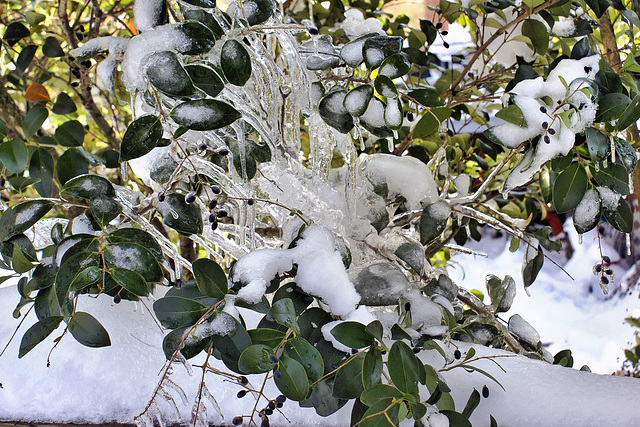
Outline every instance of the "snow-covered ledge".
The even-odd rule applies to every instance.
[[[111,336],[112,346],[98,349],[83,347],[71,337],[64,337],[51,356],[51,367],[46,366],[48,354],[53,345],[53,339],[62,334],[62,327],[19,361],[17,354],[22,335],[36,320],[32,312],[0,360],[0,421],[33,421],[67,423],[129,423],[146,405],[159,379],[158,375],[165,361],[161,348],[162,334],[145,308],[138,304],[136,312],[133,303],[124,301],[115,308],[109,298],[97,298],[80,298],[78,310],[91,312],[105,327]],[[491,413],[500,426],[637,426],[640,414],[637,398],[640,393],[640,379],[598,375],[555,366],[476,345],[477,356],[508,355],[494,359],[506,372],[488,359],[476,361],[473,365],[489,372],[501,382],[506,392],[488,378],[478,373],[468,373],[459,368],[444,372],[443,376],[451,387],[458,410],[462,410],[474,387],[480,392],[486,384],[490,397],[482,399],[471,419],[474,426],[488,426]],[[210,407],[208,412],[212,423],[228,424],[235,415],[250,413],[253,403],[249,394],[241,400],[235,396],[241,387],[212,375],[207,378],[207,386],[218,402],[224,415],[224,420]],[[293,423],[289,424],[282,416],[273,416],[271,424],[275,426],[344,426],[350,410],[349,405],[328,418],[319,418],[311,408],[300,409],[295,402],[287,402],[282,410]],[[3,348],[20,322],[10,316],[20,297],[15,287],[0,288],[0,344]],[[176,365],[171,379],[184,388],[190,403],[182,407],[178,394],[172,392],[182,415],[182,422],[187,422],[198,382],[195,377],[190,377],[180,365]],[[437,369],[443,366],[443,358],[434,350],[420,352],[421,357]],[[167,404],[160,402],[168,422],[179,422]],[[251,384],[259,388],[263,376],[250,377]],[[470,346],[463,343],[455,343],[464,354]],[[281,394],[273,387],[267,387],[267,393],[274,396]],[[197,358],[191,361],[196,364],[203,362]],[[197,368],[193,375],[199,376]]]

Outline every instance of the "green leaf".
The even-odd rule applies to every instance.
[[[491,299],[491,305],[495,313],[502,312],[506,312],[510,309],[516,294],[516,284],[513,278],[507,274],[502,281],[497,276],[489,275],[486,280],[486,285],[488,293]]]
[[[612,206],[608,203],[603,203],[603,213],[608,222],[617,230],[623,233],[631,233],[633,230],[633,213],[627,201],[621,196],[618,199],[617,203]]]
[[[203,91],[209,96],[214,97],[220,93],[224,87],[224,83],[222,80],[214,70],[208,67],[201,65],[194,64],[192,65],[188,65],[184,67],[195,86]]]
[[[547,28],[543,22],[533,19],[525,19],[521,28],[522,34],[530,39],[536,53],[543,55],[547,52],[549,43],[549,35]]]
[[[302,401],[306,399],[309,391],[309,383],[305,369],[296,359],[284,356],[280,358],[278,367],[281,373],[281,377],[275,379],[275,383],[279,390],[288,398],[295,401]]]
[[[365,98],[370,89],[358,89],[358,92],[355,92],[347,99],[345,92],[340,90],[331,92],[323,97],[320,101],[318,107],[319,114],[327,124],[342,133],[347,133],[354,127],[353,117],[349,113],[348,109],[357,113],[366,111],[368,103],[363,107],[360,103],[356,103],[354,97],[359,97],[361,92]]]
[[[204,54],[210,51],[214,46],[216,38],[210,29],[200,22],[192,20],[187,20],[173,27],[178,31],[182,32],[190,43],[185,47],[179,47],[178,52],[187,55],[195,55]]]
[[[29,165],[29,177],[40,180],[33,186],[41,197],[51,197],[53,190],[53,176],[55,164],[52,156],[46,148],[39,147],[32,153]]]
[[[63,115],[70,114],[76,111],[77,108],[73,100],[70,96],[63,92],[61,92],[58,96],[55,103],[52,107],[52,111],[54,114]]]
[[[181,344],[180,352],[186,359],[190,359],[198,355],[212,341],[208,338],[200,340],[194,343],[189,343],[183,342],[184,335],[191,327],[184,327],[182,328],[174,329],[164,337],[162,345],[163,351],[167,360],[171,360],[174,354]]]
[[[399,399],[403,397],[403,393],[395,387],[391,385],[383,384],[377,384],[372,388],[363,392],[360,397],[361,402],[368,406],[373,406],[377,402],[381,400],[392,399]]]
[[[222,312],[217,312],[216,317],[222,316],[221,321],[225,324],[232,324],[235,326],[225,335],[213,335],[212,339],[214,346],[222,355],[222,359],[227,366],[240,374],[241,372],[238,368],[237,362],[242,352],[252,344],[251,339],[244,326],[233,317],[226,313]]]
[[[500,110],[496,113],[496,117],[518,126],[525,127],[527,126],[527,124],[522,111],[517,105],[513,104]]]
[[[411,348],[402,341],[395,341],[390,350],[387,363],[390,377],[396,387],[400,390],[407,393],[416,393],[420,377],[420,370],[423,369],[422,364],[417,359]]]
[[[30,259],[24,254],[22,250],[19,245],[15,243],[13,244],[12,265],[13,270],[15,273],[22,274],[28,272],[37,265],[32,262],[36,260]]]
[[[248,374],[258,374],[268,372],[276,367],[276,363],[272,362],[269,357],[273,355],[273,352],[271,348],[262,344],[255,344],[248,347],[243,351],[238,360],[238,367],[241,372]]]
[[[553,186],[553,203],[555,208],[558,213],[564,213],[574,208],[582,199],[586,191],[588,183],[588,178],[585,168],[579,163],[574,163],[560,173],[556,179]]]
[[[246,19],[249,25],[258,25],[263,23],[269,19],[272,16],[276,6],[273,0],[246,0],[242,2],[242,6],[246,14]]]
[[[633,98],[632,102],[627,105],[626,104],[626,108],[619,117],[615,127],[615,131],[622,131],[626,129],[634,123],[640,118],[640,93]]]
[[[182,103],[173,108],[170,114],[171,118],[179,125],[192,130],[205,131],[218,129],[230,125],[242,116],[237,110],[230,105],[221,101],[209,99],[200,99]]]
[[[366,331],[372,336],[377,339],[382,343],[383,341],[383,328],[382,324],[379,320],[375,320],[370,323],[366,326]]]
[[[314,300],[314,298],[307,294],[301,291],[294,281],[280,286],[276,292],[273,297],[273,302],[286,298],[291,299],[294,305],[295,313],[302,313]]]
[[[193,262],[193,272],[198,288],[202,294],[213,297],[223,299],[228,290],[228,283],[227,278],[222,268],[214,261],[206,258],[202,258]]]
[[[97,282],[104,277],[103,276],[102,269],[94,265],[95,266],[90,266],[78,272],[73,279],[69,286],[69,291],[74,292],[79,292],[88,286]]]
[[[602,207],[602,202],[597,190],[590,188],[585,194],[582,201],[577,205],[573,213],[573,220],[575,229],[580,235],[592,229],[598,224],[601,217]]]
[[[22,338],[19,349],[18,358],[22,358],[38,344],[48,337],[52,332],[58,328],[63,318],[62,316],[54,316],[42,319],[30,327],[25,333]]]
[[[50,36],[45,39],[42,49],[44,55],[50,58],[57,58],[61,57],[65,55],[65,53],[62,49],[56,37]]]
[[[424,245],[428,245],[438,238],[445,229],[451,213],[451,209],[448,203],[442,199],[424,207],[419,223],[420,243]]]
[[[383,362],[381,349],[373,348],[366,353],[363,365],[363,385],[365,390],[369,390],[380,382],[381,377],[384,365]]]
[[[68,324],[68,330],[78,342],[88,347],[96,348],[101,347],[110,346],[111,342],[108,333],[104,328],[93,316],[88,313],[82,312],[75,312]]]
[[[585,130],[585,135],[587,140],[587,144],[592,160],[597,163],[600,163],[608,157],[610,153],[610,147],[609,138],[604,134],[598,130],[590,127]]]
[[[121,204],[113,198],[107,196],[99,195],[90,199],[90,206],[91,212],[94,218],[102,227],[106,227],[112,220],[119,216],[123,209]]]
[[[524,260],[522,271],[523,280],[525,289],[534,282],[543,265],[544,257],[542,249],[538,243],[536,248],[532,244],[528,244],[525,249]]]
[[[149,294],[149,288],[143,276],[134,271],[123,268],[114,267],[109,270],[109,274],[118,284],[131,293],[138,296],[145,296]]]
[[[292,338],[286,342],[283,352],[284,356],[297,360],[304,368],[307,376],[312,383],[320,380],[324,373],[324,363],[321,355],[318,350],[307,341],[302,338]]]
[[[146,70],[147,77],[152,85],[161,92],[170,97],[187,97],[195,94],[196,90],[187,71],[184,69],[175,53],[168,51],[155,52],[148,56],[147,63],[149,64]]]
[[[388,56],[382,63],[378,71],[379,75],[384,75],[392,79],[400,77],[407,74],[411,69],[411,64],[407,55],[403,53],[399,53]]]
[[[7,26],[6,30],[2,39],[6,40],[8,45],[11,46],[15,45],[20,39],[30,36],[30,32],[26,26],[19,22],[13,22]]]
[[[172,192],[165,195],[165,201],[157,205],[157,210],[162,217],[164,224],[180,233],[184,235],[199,234],[203,232],[203,221],[201,211],[197,203],[187,204],[185,201],[185,195],[177,192]]]
[[[38,319],[41,320],[53,316],[57,316],[61,315],[61,308],[53,286],[51,286],[40,290],[36,296],[34,306]]]
[[[81,147],[84,141],[85,131],[84,127],[78,120],[69,120],[58,127],[55,132],[55,139],[59,145],[69,147]]]
[[[637,164],[638,156],[632,145],[622,138],[614,137],[615,149],[618,157],[625,168],[629,174],[632,174]]]
[[[21,74],[28,68],[34,57],[37,50],[38,46],[34,45],[26,45],[21,51],[16,61],[16,71]]]
[[[84,271],[91,267],[101,267],[101,261],[99,253],[87,251],[81,251],[63,259],[56,275],[55,282],[55,286],[56,294],[60,305],[63,309],[70,301],[69,293],[72,291],[79,291],[86,285],[91,284],[86,281],[89,271]]]
[[[385,75],[381,75],[379,74],[374,81],[374,86],[377,92],[384,97],[389,98],[394,98],[398,95],[398,91],[395,85],[391,79]]]
[[[49,114],[47,108],[40,104],[35,104],[29,111],[25,116],[22,126],[24,136],[28,139],[35,135],[41,127],[44,122],[47,118]]]
[[[99,175],[82,175],[74,178],[65,183],[60,190],[60,195],[67,197],[75,197],[79,198],[90,199],[96,196],[100,196],[115,197],[115,189],[109,180]]]
[[[341,367],[336,374],[335,379],[333,394],[334,397],[344,399],[352,399],[360,396],[364,390],[363,381],[363,374],[364,354],[360,354],[348,360],[348,362]]]
[[[623,165],[609,162],[606,167],[600,167],[597,171],[593,168],[589,168],[593,177],[599,186],[607,187],[615,192],[626,196],[630,192],[629,185],[629,174],[627,170]]]
[[[294,305],[291,299],[287,298],[274,302],[267,315],[267,319],[276,322],[293,330],[296,334],[300,334],[300,329],[296,319],[296,315]]]
[[[333,379],[325,379],[314,386],[310,396],[304,401],[300,403],[300,407],[307,407],[311,406],[315,408],[317,414],[323,417],[329,416],[337,411],[346,404],[346,400],[340,399],[333,397],[333,387],[334,383]]]
[[[436,90],[431,88],[420,88],[422,89],[411,90],[407,95],[407,97],[419,103],[425,107],[438,107],[444,105],[444,100]]]
[[[63,185],[74,177],[89,173],[88,172],[88,161],[78,148],[69,148],[62,154],[56,163],[56,173],[59,183]]]
[[[2,141],[7,135],[7,130],[5,122],[1,119],[0,120],[0,141]]]
[[[622,93],[609,93],[600,98],[598,105],[598,108],[595,120],[597,122],[610,122],[618,119],[627,107],[631,103],[631,99]]]
[[[353,349],[359,349],[370,346],[375,343],[373,336],[366,331],[366,326],[358,322],[350,321],[344,321],[346,322],[341,322],[333,328],[332,327],[331,333],[339,342]]]
[[[282,342],[285,337],[285,332],[267,328],[260,328],[256,329],[252,329],[247,331],[251,339],[254,344],[263,344],[271,348],[275,348]]]
[[[12,139],[12,140],[0,143],[0,160],[9,174],[18,174],[23,172],[27,166],[29,159],[29,153],[24,140],[17,138]]]
[[[45,200],[31,200],[14,206],[4,211],[0,219],[0,242],[25,231],[32,226],[51,210],[54,205],[53,201]]]
[[[118,243],[110,243],[104,246],[102,254],[105,262],[108,268],[123,268],[134,271],[143,276],[147,282],[157,282],[162,280],[164,276],[161,268],[157,260],[153,254],[143,246],[133,243],[122,242]]]
[[[439,130],[442,124],[453,112],[451,109],[444,107],[435,107],[426,111],[414,128],[414,138],[423,139],[429,136]]]
[[[158,260],[160,263],[164,259],[162,250],[156,239],[152,235],[145,231],[137,228],[120,228],[108,234],[106,237],[109,243],[118,243],[123,242],[136,243],[142,246],[151,252]]]
[[[362,420],[358,425],[358,427],[395,427],[399,425],[399,415],[398,415],[401,403],[396,403],[391,399],[384,399],[378,401],[367,410],[362,416]]]
[[[245,47],[238,41],[234,39],[229,39],[223,45],[220,58],[220,62],[225,78],[232,84],[238,86],[242,86],[248,81],[251,76],[252,70],[251,57]]]
[[[449,425],[453,427],[473,427],[466,416],[457,412],[450,410],[443,410],[439,412],[447,417],[449,421]]]
[[[474,388],[473,392],[472,392],[462,413],[462,415],[466,416],[468,419],[472,414],[475,409],[476,409],[480,402],[480,393]]]
[[[170,329],[174,329],[193,325],[207,312],[208,307],[197,301],[185,298],[172,296],[168,296],[157,300],[153,305],[154,313],[163,326]]]
[[[145,115],[132,122],[128,127],[123,137],[120,148],[120,161],[126,161],[141,157],[148,153],[157,146],[162,137],[163,129],[159,116],[149,115]]]

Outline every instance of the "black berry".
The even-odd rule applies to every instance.
[[[273,410],[269,408],[266,408],[262,411],[264,411],[264,414],[268,416],[268,415],[272,415],[273,414]]]
[[[548,121],[547,123],[546,121],[542,123],[542,127],[545,129],[549,128],[548,127]]]
[[[595,267],[595,271],[599,273],[600,272],[602,271],[602,266],[601,264],[597,264]]]
[[[603,276],[602,278],[601,276],[601,283],[606,284],[604,285],[609,284],[609,279],[607,277]]]
[[[446,36],[448,35],[448,31],[444,30],[446,31],[441,31],[442,36]]]
[[[611,269],[606,269],[605,272],[607,275],[611,275],[613,274],[613,270]]]
[[[605,263],[610,263],[611,261],[610,257],[606,256],[602,256],[604,257],[602,258]]]
[[[276,406],[274,402],[272,401],[271,400],[268,404],[268,408],[272,410],[274,410]]]
[[[451,46],[446,42],[443,42],[443,45],[445,49],[447,49]]]
[[[238,383],[242,385],[246,385],[248,384],[248,380],[247,377],[243,376],[242,376],[238,378]]]
[[[415,354],[419,353],[421,350],[421,348],[419,347],[415,347],[412,349]]]
[[[282,378],[282,374],[280,370],[276,370],[274,373],[274,378],[276,379],[280,379]]]
[[[406,302],[404,306],[405,311],[410,311],[411,309],[411,304],[410,302]]]
[[[6,183],[6,181],[4,177],[0,178],[0,187],[4,187],[4,186]]]
[[[79,86],[79,82],[72,82],[71,85],[73,87],[77,87]]]
[[[437,29],[441,29],[443,26],[444,25],[440,22],[439,22],[435,24],[435,28]]]
[[[414,114],[412,113],[407,113],[407,117],[406,115],[408,121],[411,122],[414,120]]]
[[[548,133],[551,135],[553,135],[557,132],[552,128],[548,130]]]
[[[357,349],[353,349],[352,347],[351,352],[351,354],[355,354],[359,351]]]
[[[206,150],[207,148],[207,144],[205,143],[200,143],[198,146],[198,150],[201,151],[201,152]]]
[[[218,222],[216,221],[212,221],[211,223],[211,227],[212,231],[215,231],[218,227]]]
[[[272,363],[276,363],[276,365],[279,361],[278,357],[272,354],[270,356],[269,354],[269,359]]]
[[[453,137],[455,135],[453,130],[452,129],[448,129],[447,131],[447,135],[451,137]]]
[[[241,390],[237,393],[237,397],[239,398],[243,398],[247,393],[247,391],[245,390]]]
[[[489,396],[489,390],[487,386],[485,385],[484,384],[482,391],[482,395],[484,398],[488,398]]]
[[[454,352],[454,357],[455,359],[459,359],[461,358],[461,354],[460,350],[456,349]]]
[[[544,137],[544,141],[547,145],[548,144],[550,143],[550,139],[548,135],[545,135]]]
[[[277,408],[281,408],[283,407],[283,403],[282,402],[278,402],[277,404],[276,402],[276,406]]]
[[[218,203],[217,199],[212,199],[209,203],[209,209],[215,209]]]
[[[247,205],[252,206],[254,203],[254,199],[250,198],[247,201]]]
[[[217,221],[217,217],[215,213],[211,213],[208,218],[210,223],[218,222]]]
[[[277,403],[284,403],[286,401],[286,397],[284,395],[280,395],[278,396],[277,396],[275,400],[276,400]]]
[[[236,426],[241,425],[243,421],[243,417],[239,416],[233,417],[232,424]]]
[[[540,110],[542,113],[546,113],[547,111],[546,107],[542,106],[541,105]]]
[[[118,294],[116,294],[113,299],[113,300],[115,304],[119,304],[121,301],[121,296]]]
[[[262,419],[261,426],[262,427],[269,427],[270,423],[269,424],[269,419],[265,417]]]
[[[223,218],[227,216],[228,214],[226,210],[222,209],[217,212],[218,219],[219,218]]]
[[[319,32],[317,28],[316,27],[312,27],[308,29],[309,34],[313,35],[317,35]]]
[[[158,200],[159,202],[163,202],[165,199],[165,193],[163,192],[158,195]]]
[[[226,148],[222,148],[218,149],[217,153],[222,156],[227,156],[229,154],[229,150]]]
[[[185,198],[185,203],[190,204],[194,203],[196,199],[196,197],[195,192],[189,192]]]
[[[220,194],[221,192],[221,191],[220,187],[216,186],[212,186],[211,189],[211,191],[215,194]]]

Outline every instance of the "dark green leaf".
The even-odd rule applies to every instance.
[[[182,343],[182,348],[180,348],[180,352],[186,359],[190,359],[198,355],[207,345],[211,343],[211,339],[203,339],[194,343],[183,343],[183,339],[187,331],[190,330],[190,327],[184,327],[182,328],[174,329],[164,337],[162,347],[163,347],[163,351],[167,360],[171,360],[171,359],[176,351]]]
[[[33,263],[34,260],[29,257],[23,253],[22,249],[15,243],[13,244],[12,265],[13,271],[18,274],[22,274],[27,272],[34,268],[36,264]],[[28,297],[28,294],[23,296]],[[26,277],[22,278],[26,280]]]
[[[158,300],[152,305],[157,318],[163,326],[170,329],[174,329],[194,325],[207,311],[208,307],[197,301],[179,297],[171,296],[165,297]]]
[[[238,360],[238,367],[241,372],[248,374],[258,374],[268,372],[276,367],[276,363],[272,362],[269,357],[273,355],[273,352],[271,348],[262,344],[254,344],[245,349],[240,356]]]
[[[472,392],[462,413],[462,415],[466,416],[468,419],[472,414],[475,409],[476,409],[480,402],[480,393],[474,388],[473,392]]]
[[[246,48],[238,41],[234,39],[229,39],[223,45],[220,58],[220,63],[224,74],[227,80],[232,84],[238,86],[242,86],[248,81],[251,76],[252,71],[251,58]]]
[[[595,120],[597,122],[610,122],[618,119],[631,102],[631,99],[622,93],[610,93],[605,95],[599,100],[597,113]]]
[[[252,329],[247,331],[251,339],[254,344],[263,344],[271,348],[277,347],[282,341],[285,337],[285,332],[267,328],[260,328],[256,329]]]
[[[396,427],[399,423],[399,417],[398,415],[401,403],[399,402],[395,402],[391,399],[384,399],[377,402],[368,409],[364,414],[358,427]]]
[[[360,323],[351,321],[346,321],[338,324],[331,330],[331,334],[342,344],[353,349],[359,349],[370,346],[375,343],[373,336],[366,331],[366,326]]]
[[[18,358],[22,358],[38,344],[48,337],[52,332],[58,328],[63,318],[62,316],[55,316],[51,317],[48,317],[38,321],[27,330],[23,336],[19,349]]]
[[[295,307],[291,299],[286,298],[274,302],[267,315],[267,319],[274,321],[293,330],[296,334],[300,333],[300,329],[296,319]]]
[[[148,66],[146,69],[146,74],[151,84],[161,92],[171,97],[187,97],[195,94],[196,90],[187,72],[182,66],[175,53],[168,51],[153,52],[147,59]]]
[[[98,195],[90,199],[90,207],[92,215],[101,226],[104,227],[122,212],[122,206],[118,201],[113,198],[102,195]]]
[[[62,154],[56,163],[56,173],[59,183],[63,185],[68,181],[75,177],[89,173],[88,172],[88,161],[78,148],[69,148]]]
[[[593,54],[591,49],[589,45],[589,37],[584,37],[576,43],[573,47],[571,51],[571,59],[580,59],[584,58]]]
[[[47,108],[40,104],[35,104],[29,111],[25,116],[22,126],[24,136],[28,139],[35,135],[41,127],[44,122],[47,118],[49,114]]]
[[[59,268],[56,276],[55,283],[56,294],[60,305],[63,309],[70,302],[69,293],[72,291],[79,291],[86,285],[90,284],[92,281],[86,282],[87,275],[90,271],[84,271],[91,267],[101,268],[101,260],[98,252],[81,251],[64,259]]]
[[[94,265],[95,266],[90,266],[78,272],[73,279],[69,286],[69,291],[78,293],[88,286],[97,282],[103,278],[103,274],[102,269]]]
[[[185,66],[185,69],[189,75],[194,85],[205,92],[208,96],[215,97],[220,93],[224,87],[224,83],[222,80],[214,70],[208,67],[201,65],[194,64]]]
[[[513,104],[500,110],[496,113],[496,117],[518,126],[526,127],[527,125],[524,115],[521,109],[517,105]]]
[[[542,267],[544,260],[544,255],[541,247],[539,244],[535,247],[529,243],[525,250],[522,272],[524,285],[525,289],[533,283]]]
[[[16,71],[21,74],[28,68],[34,57],[38,47],[35,45],[26,45],[21,51],[16,61]]]
[[[555,208],[558,213],[564,213],[574,208],[582,199],[586,191],[588,183],[588,179],[586,171],[580,163],[574,163],[560,173],[556,179],[553,186],[553,203]]]
[[[486,285],[491,301],[491,305],[495,313],[496,312],[507,312],[510,308],[516,294],[516,284],[513,278],[508,275],[502,280],[495,276],[491,275],[487,276]]]
[[[284,356],[280,358],[278,367],[282,375],[279,379],[275,378],[275,383],[279,390],[288,398],[295,401],[302,401],[306,399],[309,391],[309,383],[305,369],[296,359]]]
[[[60,190],[60,194],[66,197],[75,197],[79,198],[90,199],[96,196],[100,196],[115,197],[115,189],[109,180],[99,175],[82,175],[74,178],[65,183]]]
[[[399,399],[403,397],[403,393],[395,387],[391,385],[383,384],[377,384],[372,388],[363,392],[360,397],[361,402],[368,406],[373,406],[377,402],[384,399]]]
[[[344,91],[333,91],[322,98],[318,106],[319,113],[323,120],[330,126],[342,133],[347,133],[354,127],[353,117],[349,113],[345,107],[346,95]],[[351,108],[351,100],[349,103],[349,109],[357,113],[362,109],[361,105],[354,105]],[[359,93],[361,90],[365,96],[369,89],[359,89]],[[365,112],[367,107],[365,106]]]
[[[272,298],[274,303],[282,299],[287,298],[291,299],[294,305],[295,312],[298,314],[303,312],[314,300],[314,298],[303,292],[296,286],[295,282],[291,282],[284,285],[280,286]]]
[[[603,213],[608,222],[617,230],[623,233],[631,233],[633,230],[633,213],[627,201],[620,195],[617,202],[613,204],[613,206],[608,203],[603,203]]]
[[[108,333],[104,328],[94,317],[87,313],[83,312],[75,312],[68,324],[68,330],[78,342],[86,346],[95,348],[100,347],[110,346],[111,342]]]
[[[576,231],[580,234],[582,234],[594,228],[598,223],[601,217],[602,206],[602,202],[598,193],[594,188],[589,188],[585,194],[582,201],[577,205],[573,213],[573,220]]]
[[[451,211],[449,204],[443,200],[439,200],[426,206],[423,211],[419,223],[420,239],[420,243],[426,246],[432,242],[440,236],[446,227]]]
[[[353,357],[345,364],[336,373],[333,393],[334,397],[344,399],[352,399],[360,396],[364,390],[363,381],[363,365],[365,357],[363,353]]]
[[[629,194],[629,174],[625,167],[622,165],[610,162],[606,167],[600,167],[597,171],[593,168],[590,170],[592,175],[599,186],[607,187],[617,193],[624,195]]]
[[[598,18],[600,18],[610,6],[610,2],[606,0],[586,0],[586,2],[593,11]]]
[[[223,299],[228,289],[227,278],[222,268],[214,261],[206,258],[202,258],[193,262],[193,272],[198,288],[202,294],[213,297]]]
[[[0,218],[0,242],[23,232],[32,226],[46,214],[54,205],[53,201],[45,200],[30,200],[16,205],[9,209],[5,210]]]
[[[620,116],[616,124],[615,129],[617,131],[622,131],[626,129],[634,123],[640,118],[640,93],[633,98],[631,103],[627,105],[625,109]]]
[[[445,107],[435,107],[426,111],[414,128],[414,138],[423,139],[429,136],[438,130],[443,122],[452,114],[452,110]]]
[[[105,262],[108,268],[123,268],[134,271],[143,276],[147,282],[157,282],[163,280],[163,272],[157,260],[153,254],[143,246],[133,243],[121,242],[119,243],[111,243],[104,246],[102,254]]]
[[[164,259],[162,250],[156,239],[152,235],[145,231],[140,229],[130,227],[132,228],[120,228],[110,233],[106,236],[108,242],[113,243],[126,242],[139,244],[148,250],[157,258],[160,263]]]
[[[304,368],[307,376],[311,383],[312,382],[319,381],[324,373],[324,365],[322,357],[318,350],[302,338],[292,338],[285,343],[283,354],[285,356],[297,360]]]
[[[54,162],[53,158],[47,149],[39,147],[32,153],[29,165],[29,174],[31,178],[41,180],[33,186],[41,197],[51,197],[53,190],[53,184]]]
[[[55,132],[55,139],[59,145],[69,147],[81,147],[84,141],[85,131],[84,127],[78,120],[71,120],[64,123],[57,128]]]
[[[173,108],[170,115],[175,122],[179,125],[192,130],[205,131],[218,129],[227,126],[243,116],[237,110],[230,105],[221,101],[209,99],[199,99],[201,100],[188,101],[180,104]]]
[[[370,389],[380,382],[383,369],[383,362],[381,349],[373,348],[366,353],[363,365],[363,384],[365,391]]]
[[[365,83],[364,85],[358,86],[348,91],[344,96],[343,103],[344,110],[354,117],[360,117],[367,109],[369,102],[373,96],[374,90],[372,86]],[[325,114],[335,115],[333,114],[343,115],[345,111],[330,104],[325,104],[323,107]],[[338,101],[339,97],[343,96],[343,92],[334,92],[339,95],[335,95],[326,102],[331,102]]]
[[[50,58],[56,58],[64,56],[65,54],[60,45],[56,37],[50,36],[46,38],[42,48],[44,55]]]
[[[70,96],[63,92],[61,92],[58,96],[52,108],[52,112],[55,114],[64,115],[72,113],[77,110],[76,106],[73,100]]]
[[[333,379],[327,379],[320,382],[314,386],[310,396],[304,401],[300,403],[300,407],[314,407],[317,414],[323,417],[329,416],[337,411],[346,404],[346,400],[340,399],[333,397],[333,386],[334,382]]]
[[[50,286],[40,290],[36,296],[34,306],[37,317],[40,320],[53,316],[57,316],[61,315],[61,308],[53,286]]]
[[[608,157],[610,153],[610,147],[609,138],[597,129],[589,127],[585,131],[585,135],[587,140],[587,144],[592,160],[596,163],[600,163]]]
[[[0,141],[2,141],[7,135],[7,130],[5,122],[1,119],[0,120]]]
[[[208,27],[197,21],[189,20],[175,26],[175,29],[183,33],[190,42],[187,47],[182,47],[179,49],[179,53],[190,55],[195,55],[204,54],[210,51],[214,46],[216,39],[214,35]]]
[[[164,223],[169,227],[184,235],[199,234],[203,232],[203,221],[200,208],[197,203],[186,204],[184,194],[176,192],[166,194],[164,202],[158,204],[157,209],[162,217]]]
[[[145,296],[149,294],[149,288],[143,276],[134,271],[123,268],[114,267],[109,270],[111,276],[118,284],[131,293],[138,296]]]
[[[213,335],[212,340],[217,351],[220,352],[226,365],[235,371],[241,373],[238,368],[237,362],[242,352],[252,344],[251,339],[244,326],[234,318],[228,314],[223,312],[217,312],[216,316],[222,316],[221,321],[225,324],[232,324],[235,326],[225,335]]]
[[[377,92],[384,97],[389,98],[393,98],[398,95],[398,91],[394,83],[390,78],[385,75],[381,75],[379,74],[374,81],[374,86]]]
[[[444,105],[444,100],[436,90],[431,88],[423,88],[410,91],[407,96],[411,99],[419,103],[425,107],[436,107]]]
[[[423,369],[421,362],[416,357],[412,350],[408,345],[401,341],[395,341],[389,352],[388,363],[389,374],[394,384],[398,389],[407,393],[416,393],[420,377],[420,370]]]
[[[249,25],[258,25],[263,23],[269,19],[272,16],[276,6],[273,0],[244,0],[242,5],[246,15],[246,19]]]
[[[380,75],[384,75],[392,79],[400,77],[408,73],[411,69],[411,65],[409,59],[407,55],[403,53],[399,53],[388,56],[382,63],[378,71]]]
[[[19,22],[13,22],[7,26],[6,30],[2,39],[6,40],[8,45],[11,46],[15,45],[20,39],[30,36],[30,32],[26,26]]]
[[[543,22],[533,19],[525,19],[522,25],[522,34],[530,39],[536,53],[540,54],[544,54],[548,51],[549,35],[547,28]]]
[[[381,342],[383,341],[383,328],[382,324],[379,320],[375,320],[367,325],[366,327],[366,331],[372,336],[377,339]]]
[[[29,159],[29,153],[24,140],[17,138],[12,139],[12,140],[0,143],[0,160],[9,174],[19,174],[23,172],[27,166]]]
[[[457,412],[450,410],[443,410],[439,412],[447,417],[449,421],[449,425],[452,427],[473,427],[466,416]]]
[[[637,163],[638,156],[632,145],[622,138],[614,137],[615,149],[618,157],[625,168],[629,174],[633,173]]]
[[[129,125],[122,139],[120,150],[120,161],[126,161],[143,156],[149,152],[158,145],[163,133],[163,128],[158,116],[151,115],[147,115],[138,118]]]

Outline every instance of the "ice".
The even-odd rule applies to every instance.
[[[378,48],[370,47],[363,51],[363,56],[366,62],[371,65],[371,68],[377,68],[384,61],[385,57],[384,52]]]
[[[331,330],[339,324],[347,321],[360,323],[366,325],[376,320],[376,317],[370,312],[366,306],[361,306],[352,312],[343,320],[338,320],[327,323],[321,327],[321,331],[325,340],[331,343],[335,349],[348,353],[351,353],[351,349],[338,341],[334,337],[331,333]]]
[[[301,57],[306,60],[306,65],[309,70],[322,70],[328,68],[337,66],[339,62],[339,57],[334,47],[333,46],[331,37],[327,35],[323,35],[303,43],[300,49]]]
[[[355,116],[361,115],[361,112],[367,110],[367,104],[371,98],[372,92],[365,89],[353,89],[346,94],[344,98],[343,104],[346,111]]]
[[[418,330],[429,327],[442,325],[443,311],[443,307],[417,290],[413,290],[405,293],[405,297],[411,305],[411,309],[412,329]]]
[[[115,74],[117,64],[122,58],[130,40],[122,37],[116,37],[110,36],[91,39],[81,47],[74,49],[69,52],[71,56],[80,59],[84,59],[103,54],[107,54],[106,58],[99,63],[96,69],[97,83],[99,87],[114,94]]]
[[[369,18],[365,20],[363,13],[359,10],[354,8],[350,8],[344,12],[345,20],[335,26],[338,28],[342,28],[349,39],[353,40],[361,35],[374,32],[381,35],[385,35],[381,22],[374,18]]]
[[[346,44],[340,51],[340,57],[351,67],[356,67],[360,65],[364,60],[363,55],[363,48],[366,38],[364,37]]]
[[[508,325],[508,331],[515,336],[518,340],[531,347],[536,348],[540,341],[540,336],[538,332],[525,320],[518,314],[514,314],[509,318]]]
[[[165,1],[163,0],[135,0],[133,9],[134,17],[134,24],[136,29],[142,32],[153,28],[159,23],[164,9]]]
[[[278,275],[290,270],[293,268],[293,259],[290,252],[276,249],[262,249],[251,252],[239,259],[232,270],[231,279],[233,283],[241,283],[243,286],[238,293],[238,298],[251,303],[258,303],[261,299],[270,281]]]
[[[391,263],[386,261],[380,261],[364,267],[357,275],[354,280],[355,288],[362,298],[362,303],[364,304],[377,306],[382,305],[395,305],[410,285],[408,280],[402,271]]]
[[[615,210],[621,197],[619,193],[617,193],[610,189],[606,187],[596,187],[596,191],[597,190],[602,201],[602,206],[606,209]]]
[[[401,127],[404,118],[400,104],[394,100],[389,100],[388,104],[385,109],[384,116],[385,122],[389,128],[397,128]]]
[[[390,198],[400,195],[406,199],[409,209],[418,209],[422,203],[429,204],[438,199],[437,187],[431,172],[426,164],[413,157],[401,157],[385,154],[373,154],[366,157],[361,164],[362,173],[375,188],[386,184]],[[410,181],[411,185],[407,185]]]

